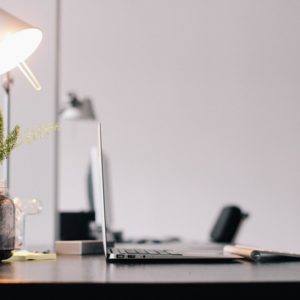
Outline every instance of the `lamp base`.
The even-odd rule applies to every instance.
[[[65,241],[61,240],[55,242],[56,253],[59,254],[81,255],[102,254],[104,254],[103,244],[101,240],[83,240]],[[109,241],[107,243],[108,248],[109,247],[113,247],[114,243],[115,242]]]

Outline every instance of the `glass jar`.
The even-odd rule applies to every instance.
[[[25,217],[29,215],[34,215],[40,213],[42,210],[42,202],[36,199],[27,199],[16,197],[13,200],[13,201],[15,208],[15,250],[25,250],[26,246],[25,241],[26,243],[25,234]]]
[[[13,202],[8,195],[6,186],[0,183],[0,261],[8,258],[12,256],[15,244],[15,207]]]

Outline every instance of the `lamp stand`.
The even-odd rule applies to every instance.
[[[9,73],[10,72],[7,72],[3,83],[3,88],[5,92],[4,98],[3,111],[3,116],[5,125],[4,126],[4,138],[5,138],[9,135],[10,129],[10,110],[11,90],[11,85],[13,84],[13,80]],[[9,157],[3,161],[3,178],[6,182],[6,186],[8,191],[9,191],[10,176],[9,167],[10,169],[10,164]]]

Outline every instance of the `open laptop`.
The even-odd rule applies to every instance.
[[[219,261],[239,259],[242,257],[236,255],[223,253],[223,249],[217,250],[205,250],[181,251],[174,249],[165,249],[157,248],[141,249],[140,247],[134,248],[108,247],[107,240],[107,233],[108,229],[107,224],[107,214],[105,210],[105,204],[104,181],[102,148],[101,127],[100,123],[98,123],[98,130],[97,147],[99,168],[100,194],[102,206],[101,213],[102,211],[102,229],[104,253],[108,262],[126,262],[157,261],[180,261],[184,260],[191,261],[193,260],[198,261]]]

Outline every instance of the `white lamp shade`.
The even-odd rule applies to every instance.
[[[83,99],[85,100],[81,101],[79,107],[69,106],[63,110],[61,114],[61,118],[65,120],[92,120],[96,119],[93,107],[91,102],[90,99]]]
[[[11,70],[27,59],[36,49],[40,43],[42,39],[42,31],[23,21],[12,15],[6,11],[0,8],[0,75],[7,72]]]

